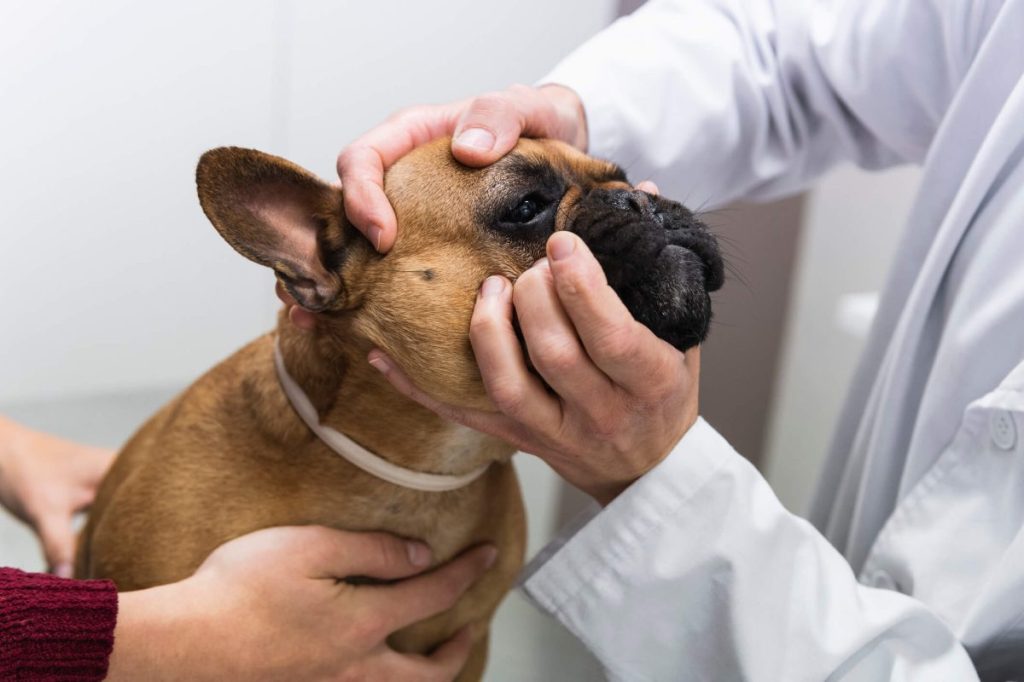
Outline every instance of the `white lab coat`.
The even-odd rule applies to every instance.
[[[667,194],[716,205],[738,197],[769,197],[797,191],[838,161],[850,160],[869,169],[909,162],[924,164],[921,189],[886,286],[864,357],[845,405],[809,522],[785,511],[762,478],[702,419],[663,462],[582,526],[545,550],[530,566],[522,584],[527,596],[570,628],[600,659],[611,678],[622,680],[1024,680],[1024,68],[1024,0],[877,0],[818,2],[795,0],[655,0],[577,49],[546,80],[574,87],[586,105],[593,152],[624,164],[635,178],[654,178]]]

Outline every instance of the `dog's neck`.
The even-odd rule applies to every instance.
[[[492,462],[507,459],[514,451],[506,443],[445,420],[396,392],[381,374],[371,367],[365,358],[370,347],[357,343],[350,337],[343,340],[321,332],[307,333],[296,329],[283,319],[278,328],[278,343],[289,373],[316,409],[322,425],[338,431],[389,463],[412,471],[456,476],[468,474]]]

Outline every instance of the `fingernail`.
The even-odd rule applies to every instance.
[[[483,283],[481,287],[481,293],[482,297],[489,297],[498,295],[505,289],[505,279],[499,276],[489,276]]]
[[[71,578],[73,575],[73,569],[70,563],[65,562],[54,567],[53,574],[54,575],[61,578]]]
[[[374,246],[375,250],[379,251],[382,237],[382,228],[372,225],[367,228],[367,236]]]
[[[431,559],[431,551],[429,547],[422,543],[416,542],[406,542],[408,558],[411,564],[418,567],[426,567],[430,565]]]
[[[494,564],[497,558],[498,552],[497,548],[493,546],[487,546],[483,552],[483,558],[485,569],[491,568]]]
[[[391,364],[383,354],[374,350],[368,357],[368,362],[376,369],[382,373],[387,374],[391,369]]]
[[[458,145],[484,151],[490,151],[495,145],[496,139],[493,133],[483,128],[473,127],[475,128],[469,128],[460,133],[456,139]]]
[[[551,259],[555,261],[563,260],[568,257],[574,252],[576,243],[575,238],[567,233],[561,232],[557,232],[549,238],[548,245],[548,252]]]

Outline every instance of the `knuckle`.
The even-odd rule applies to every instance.
[[[594,340],[594,351],[596,355],[609,361],[618,362],[626,360],[632,357],[636,351],[636,344],[634,336],[627,327],[615,326]]]
[[[491,92],[474,98],[467,109],[467,115],[472,118],[483,116],[485,117],[504,113],[511,107],[507,93],[497,92]]]
[[[476,310],[471,318],[469,331],[471,342],[476,342],[491,335],[498,329],[499,321],[492,315],[487,312],[480,310]]]
[[[577,264],[566,264],[560,270],[556,279],[556,285],[560,296],[572,299],[586,299],[595,289],[595,282],[592,282],[586,270]]]
[[[623,417],[621,411],[602,406],[593,406],[586,414],[588,429],[596,438],[602,441],[613,443],[625,432]]]
[[[367,157],[376,154],[372,147],[356,142],[340,152],[336,164],[339,177],[343,183],[357,183],[361,181],[365,181],[368,170],[372,168],[372,164],[367,164]],[[351,192],[346,192],[347,198]],[[351,190],[352,186],[347,188]]]
[[[525,397],[525,391],[521,383],[513,379],[502,378],[493,381],[488,392],[492,401],[499,410],[507,414],[513,415],[518,413],[522,408]]]
[[[400,568],[407,563],[407,554],[404,547],[399,547],[399,541],[394,538],[381,534],[376,534],[372,536],[374,545],[374,550],[384,566]]]
[[[531,356],[535,364],[555,373],[567,373],[576,368],[580,363],[581,355],[577,346],[567,339],[546,339],[535,343],[535,349]]]

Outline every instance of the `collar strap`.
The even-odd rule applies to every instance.
[[[466,486],[476,480],[488,469],[489,465],[484,465],[466,474],[458,475],[433,474],[407,469],[396,465],[367,450],[341,432],[321,424],[317,410],[299,385],[287,372],[278,339],[274,341],[274,361],[279,382],[292,407],[312,432],[332,450],[353,465],[374,476],[390,483],[407,488],[429,492],[441,492],[455,490]]]

